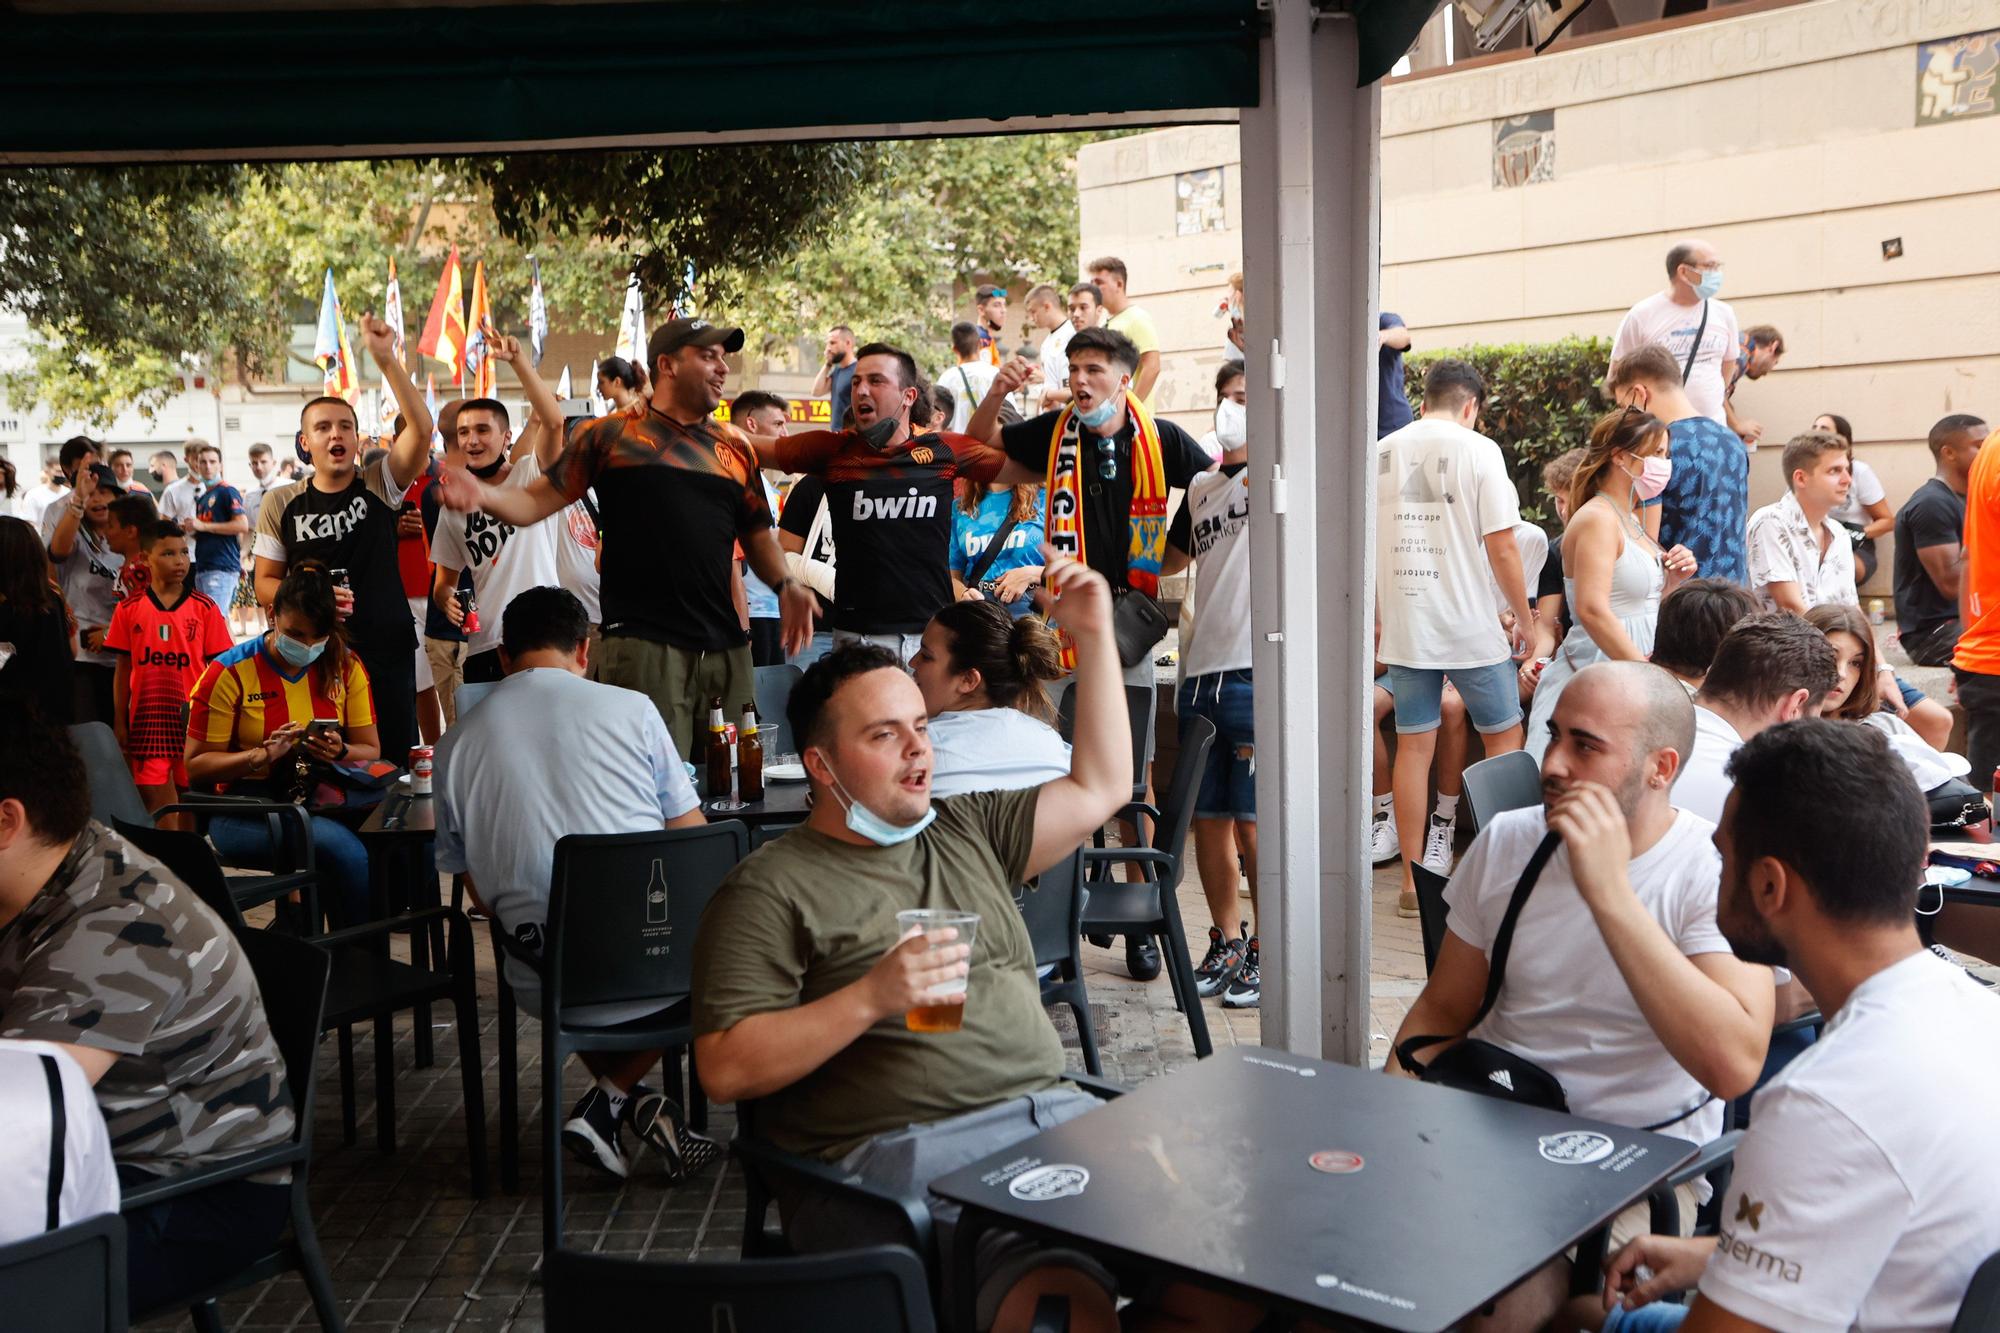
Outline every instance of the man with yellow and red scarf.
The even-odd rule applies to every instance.
[[[969,436],[999,446],[1009,459],[996,480],[1011,485],[1042,483],[1046,486],[1046,532],[1050,546],[1089,565],[1109,580],[1115,597],[1156,599],[1166,546],[1169,490],[1182,488],[1215,464],[1194,438],[1169,420],[1156,420],[1131,390],[1141,354],[1127,336],[1107,328],[1080,329],[1067,345],[1072,403],[1003,428],[999,416],[1006,397],[1024,384],[1039,363],[1019,355],[1003,366],[965,429]],[[1167,623],[1161,615],[1153,619],[1160,632],[1131,660],[1123,660],[1125,684],[1151,689],[1156,681],[1152,651]],[[1135,979],[1150,980],[1161,968],[1153,942],[1130,936],[1127,942],[1127,965]],[[1134,627],[1147,619],[1139,602],[1117,616]],[[1136,647],[1144,635],[1120,634],[1121,648]]]

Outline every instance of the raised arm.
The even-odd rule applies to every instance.
[[[461,467],[444,468],[434,485],[439,488],[442,501],[447,507],[464,512],[478,510],[518,528],[530,526],[565,508],[572,501],[545,475],[537,478],[526,487],[496,486],[482,482]]]
[[[406,491],[425,470],[428,464],[434,423],[423,396],[395,354],[394,330],[371,312],[364,312],[359,321],[360,331],[405,420],[405,427],[392,444],[388,461],[390,477],[397,492]]]
[[[1110,586],[1099,573],[1045,545],[1045,575],[1052,593],[1042,593],[1042,606],[1057,620],[1075,645],[1077,661],[1074,687],[1077,701],[1070,774],[1043,785],[1036,804],[1034,835],[1026,873],[1036,875],[1067,856],[1131,798],[1133,783],[1132,744],[1121,669],[1112,627]]]
[[[1025,356],[1017,355],[999,369],[993,382],[968,421],[964,434],[996,448],[1000,445],[1000,416],[1007,396],[1024,386],[1038,366]]]
[[[72,552],[85,511],[97,485],[96,476],[87,465],[78,468],[74,489],[57,502],[62,506],[59,519],[47,540],[48,555],[55,560],[67,559]]]
[[[489,353],[495,360],[512,366],[533,411],[533,421],[524,430],[524,436],[536,421],[542,424],[543,432],[535,445],[535,456],[539,467],[545,472],[553,467],[561,449],[563,421],[560,402],[532,363],[532,357],[524,356],[520,339],[500,334],[489,322],[486,331]]]

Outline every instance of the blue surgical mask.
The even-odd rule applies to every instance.
[[[913,839],[932,823],[936,816],[935,806],[928,807],[922,817],[912,824],[901,827],[889,822],[849,795],[836,776],[833,782],[834,795],[844,806],[846,828],[869,841],[884,847],[896,846]]]
[[[305,669],[320,658],[326,647],[326,641],[311,645],[302,644],[281,632],[274,632],[273,642],[277,654],[287,665],[296,670]]]
[[[1122,397],[1106,400],[1089,409],[1078,412],[1077,416],[1082,425],[1093,430],[1107,423],[1122,404]]]
[[[1701,278],[1696,287],[1697,294],[1704,300],[1714,299],[1718,294],[1722,285],[1723,275],[1721,269],[1703,270]]]

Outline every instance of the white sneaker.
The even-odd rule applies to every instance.
[[[1422,866],[1440,876],[1449,876],[1452,866],[1455,837],[1455,820],[1448,822],[1440,822],[1433,816],[1428,822],[1424,850],[1420,860]]]
[[[1400,842],[1393,819],[1377,818],[1372,821],[1370,837],[1371,841],[1371,857],[1374,864],[1380,864],[1397,859],[1401,854]]]

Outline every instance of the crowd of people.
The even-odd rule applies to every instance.
[[[0,711],[0,1062],[47,1062],[49,1097],[97,1106],[109,1138],[80,1137],[73,1216],[127,1185],[281,1139],[293,1115],[255,988],[221,921],[113,831],[89,820],[89,780],[61,722],[109,723],[150,810],[191,789],[304,801],[324,776],[436,745],[437,871],[456,874],[506,938],[506,979],[534,1012],[556,841],[704,824],[691,763],[711,714],[754,710],[756,667],[800,666],[783,721],[813,799],[803,823],[741,861],[711,903],[693,947],[695,1053],[710,1097],[757,1103],[757,1134],[876,1183],[914,1188],[1096,1105],[1068,1084],[1014,893],[1110,821],[1148,781],[1127,720],[1161,679],[1162,580],[1189,570],[1173,712],[1217,733],[1194,790],[1195,855],[1210,917],[1196,990],[1234,1009],[1261,1002],[1245,365],[1225,359],[1204,438],[1152,412],[1160,340],[1117,258],[1024,295],[1033,348],[1007,346],[1008,291],[981,286],[944,366],[834,327],[813,390],[831,401],[830,429],[791,431],[784,399],[725,389],[742,329],[681,316],[654,331],[644,361],[599,363],[608,416],[570,416],[514,338],[484,330],[529,403],[525,421],[490,397],[429,410],[376,318],[359,324],[401,414],[379,441],[339,397],[303,406],[291,477],[261,445],[241,489],[206,442],[152,459],[161,494],[132,482],[130,454],[74,439],[0,527],[0,690],[35,704]],[[1412,865],[1450,876],[1445,943],[1388,1059],[1389,1073],[1428,1077],[1466,1036],[1547,1072],[1574,1113],[1705,1142],[1723,1129],[1727,1103],[1762,1085],[1716,1241],[1653,1236],[1644,1203],[1614,1224],[1605,1297],[1573,1302],[1561,1259],[1481,1315],[1481,1327],[1945,1327],[1975,1263],[2000,1245],[2000,1216],[1979,1186],[2000,1169],[1980,1119],[2000,1104],[1995,1072],[1962,1056],[2000,1038],[2000,1004],[1927,942],[2000,955],[1962,915],[1915,916],[1932,792],[2000,763],[2000,460],[1977,417],[1945,416],[1929,436],[1938,474],[1893,515],[1844,418],[1828,414],[1781,446],[1786,495],[1751,513],[1747,457],[1764,432],[1733,400],[1784,353],[1775,328],[1738,330],[1711,246],[1687,241],[1667,255],[1668,286],[1627,315],[1605,376],[1613,409],[1542,475],[1561,533],[1525,522],[1506,456],[1480,429],[1487,386],[1464,361],[1432,362],[1414,408],[1403,390],[1410,329],[1381,313],[1374,856],[1403,865],[1402,912],[1417,913]],[[1255,1328],[1265,1314],[1217,1294],[1141,1282],[1094,1256],[998,1232],[976,1263],[981,1327],[1026,1328],[1042,1296],[1067,1297],[1074,1328]],[[595,1054],[561,1134],[583,1162],[625,1177],[648,1146],[682,1179],[718,1152],[645,1077],[662,1052]],[[132,1248],[135,1308],[185,1292],[277,1232],[283,1191],[243,1184],[209,1216],[156,1218]],[[1955,663],[1971,755],[1951,751],[1952,715],[1887,668],[1856,589],[1892,529],[1898,633],[1913,662]],[[1537,760],[1545,805],[1489,818],[1457,861],[1457,812],[1475,731],[1485,756],[1526,748]],[[352,922],[370,910],[368,849],[337,808],[310,817],[329,914]],[[800,1249],[844,1248],[877,1236],[878,1219],[811,1198],[785,1201],[786,1231]],[[257,864],[262,823],[217,815],[204,828],[225,863]],[[977,937],[900,932],[897,911],[977,911]],[[950,1039],[905,1026],[908,1009],[964,1004]],[[1773,1026],[1816,1009],[1828,1021],[1808,1056]],[[1127,966],[1142,979],[1160,970],[1151,940],[1127,940]],[[1909,1104],[1948,1118],[1951,1166]],[[1710,1199],[1699,1181],[1681,1188],[1683,1232]],[[658,1008],[643,1000],[595,1018],[620,1023]],[[1699,1286],[1693,1308],[1655,1299]],[[1225,347],[1241,351],[1240,296]]]

